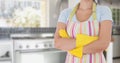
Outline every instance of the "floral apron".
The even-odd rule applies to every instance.
[[[93,5],[93,11],[92,16],[93,20],[91,22],[90,20],[88,21],[81,22],[77,21],[77,22],[72,21],[73,16],[74,16],[76,11],[78,7],[78,5],[74,8],[70,15],[68,20],[67,21],[67,29],[66,27],[68,35],[73,38],[76,38],[76,34],[86,34],[90,36],[98,36],[99,32],[99,22],[97,21],[96,12],[96,5],[97,4]],[[83,55],[83,57],[81,59],[72,55],[68,52],[66,58],[66,63],[106,63],[103,53],[103,52],[93,54],[89,54]]]

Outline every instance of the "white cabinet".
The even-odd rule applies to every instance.
[[[120,35],[113,35],[114,39],[113,48],[113,57],[120,57]]]
[[[0,56],[4,55],[7,51],[10,51],[10,41],[0,40]]]
[[[1,63],[12,63],[9,61],[2,61],[4,62],[0,62]]]
[[[11,55],[12,49],[12,40],[0,40],[0,63],[11,63],[12,59]]]

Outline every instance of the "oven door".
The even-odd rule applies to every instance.
[[[65,63],[66,53],[66,52],[55,49],[45,49],[41,50],[30,50],[16,51],[15,54],[15,59],[14,63]]]

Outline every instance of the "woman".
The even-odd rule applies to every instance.
[[[108,47],[110,40],[111,42],[112,19],[112,15],[110,9],[106,6],[95,5],[97,6],[95,7],[93,6],[94,2],[94,0],[80,0],[80,4],[78,4],[75,8],[71,9],[69,9],[69,8],[62,11],[59,17],[57,27],[54,38],[55,40],[55,47],[62,50],[67,51],[74,50],[72,49],[76,48],[76,34],[86,34],[90,36],[98,36],[98,40],[96,40],[88,45],[84,46],[83,49],[83,54],[84,54],[82,58],[79,58],[73,55],[68,52],[67,55],[66,59],[66,63],[106,63],[103,53],[103,51]],[[59,31],[60,29],[64,29],[66,30],[68,34],[71,38],[63,38],[59,36]]]

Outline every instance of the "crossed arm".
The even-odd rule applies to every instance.
[[[95,53],[100,52],[104,50],[108,47],[109,43],[111,40],[112,25],[112,22],[108,20],[107,20],[100,22],[100,29],[99,33],[100,31],[99,35],[99,39],[90,44],[89,44],[85,46],[84,45],[83,52],[84,54]],[[59,30],[62,29],[66,29],[66,24],[62,23],[63,22],[58,22],[57,27],[54,38],[55,42],[55,47],[62,50],[68,51],[74,49],[76,46],[76,39],[72,38],[61,38],[58,33]]]

